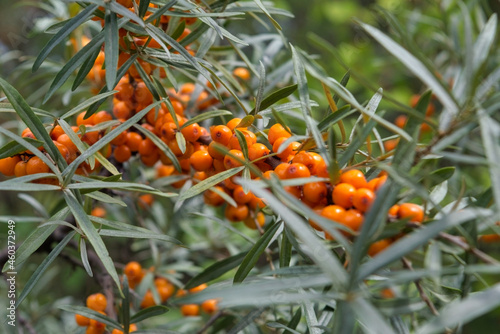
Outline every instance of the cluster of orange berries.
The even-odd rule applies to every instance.
[[[75,320],[78,326],[87,327],[86,334],[103,334],[106,330],[106,325],[94,319],[89,318],[79,314],[75,314]],[[107,306],[107,298],[101,293],[96,293],[87,297],[86,302],[86,306],[90,309],[100,313],[106,316],[105,310]],[[129,328],[129,332],[137,331],[137,327],[135,324],[131,324]],[[111,334],[123,334],[123,331],[114,328]]]
[[[0,159],[0,173],[6,176],[14,176],[19,177],[33,174],[50,172],[48,165],[30,151],[27,150],[23,152],[8,158]],[[104,130],[93,129],[95,125],[112,120],[112,116],[107,111],[101,111],[96,113],[86,120],[82,119],[85,113],[80,114],[77,118],[76,122],[78,126],[73,126],[72,129],[82,142],[90,146],[97,142],[104,134]],[[71,138],[64,131],[60,125],[56,125],[51,128],[50,135],[54,144],[68,164],[74,161],[80,153],[77,147]],[[93,170],[88,163],[82,163],[76,170],[76,174],[88,174],[99,168],[99,163],[97,160]],[[22,133],[22,138],[27,138],[36,139],[30,129],[26,128]],[[57,183],[56,179],[48,178],[37,181],[43,183]],[[111,152],[108,148],[101,151],[104,156],[109,157]],[[40,149],[44,152],[41,146]]]
[[[124,269],[124,273],[127,277],[129,285],[133,290],[142,280],[146,272],[138,262],[133,261],[126,264]],[[166,279],[162,277],[157,277],[154,281],[155,288],[160,298],[161,303],[165,303],[171,296],[173,296],[176,289],[174,285]],[[196,304],[187,304],[181,306],[181,313],[185,316],[195,316],[200,314],[200,306]],[[148,290],[141,301],[140,308],[146,308],[157,305],[152,291]],[[217,310],[217,302],[214,298],[201,303],[201,308],[205,313],[212,314]],[[195,293],[201,291],[207,287],[205,283],[187,291],[183,289],[178,289],[176,295],[178,297],[184,296],[188,293]]]

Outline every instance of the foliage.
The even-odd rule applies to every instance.
[[[74,313],[105,324],[109,333],[137,322],[140,333],[306,333],[403,333],[474,332],[475,319],[485,319],[500,303],[495,245],[499,239],[500,159],[498,19],[487,3],[443,1],[434,5],[364,8],[353,24],[364,42],[340,41],[305,30],[298,43],[288,41],[287,22],[303,20],[269,1],[112,1],[88,0],[66,4],[55,0],[37,4],[51,14],[35,25],[51,36],[36,56],[17,64],[15,71],[0,79],[1,140],[0,165],[11,158],[39,161],[40,173],[26,173],[0,181],[2,222],[16,221],[16,253],[18,326],[42,333],[84,332],[75,322]],[[324,207],[336,203],[337,184],[352,170],[360,170],[371,186],[375,193],[357,226],[325,214]],[[117,143],[125,131],[154,146],[155,158],[151,162],[140,148],[122,159]],[[290,176],[299,151],[315,153],[325,170]],[[207,146],[211,157],[222,155],[220,171],[210,159],[210,168],[196,167],[193,147]],[[210,127],[232,122],[231,145],[217,143]],[[321,182],[327,196],[313,206],[304,196],[306,185]],[[219,310],[186,317],[187,305],[199,304],[214,299]],[[65,155],[53,134],[58,126],[75,146],[74,156]],[[82,305],[85,297],[102,291],[109,304],[102,310]],[[265,204],[241,205],[234,190],[237,186]],[[117,106],[126,104],[125,87],[133,87],[133,105],[122,118]],[[163,298],[158,279],[183,292]],[[146,268],[137,281],[127,270],[133,260]],[[159,116],[172,119],[173,134],[155,125]],[[258,158],[253,158],[253,138],[266,145]],[[7,252],[0,253],[4,273],[10,271]],[[422,211],[422,218],[403,213],[403,207]],[[4,65],[16,59],[14,50],[0,60]],[[250,210],[241,220],[235,208],[243,206]],[[273,131],[279,128],[281,143],[274,146]],[[8,240],[8,224],[2,224],[2,239]],[[279,164],[286,165],[286,177],[277,174]],[[185,293],[206,283],[211,285],[202,291]],[[220,197],[226,210],[209,201]],[[13,332],[9,324],[2,322],[2,332]],[[306,51],[312,46],[321,53],[321,57]],[[150,100],[137,93],[141,84]],[[2,306],[10,302],[5,294],[1,296]],[[347,12],[354,3],[342,1]],[[365,23],[374,12],[378,20]],[[104,121],[86,124],[98,116]],[[177,117],[179,102],[184,116]],[[267,168],[276,173],[266,177]]]

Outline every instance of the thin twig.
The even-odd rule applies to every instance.
[[[198,332],[195,333],[197,334],[201,334],[205,332],[210,326],[222,316],[224,315],[224,312],[220,311],[219,311],[213,315]]]
[[[433,314],[437,316],[439,315],[439,313],[434,305],[424,290],[420,282],[420,279],[418,279],[414,281],[414,283],[419,293],[421,298],[427,305]],[[404,257],[402,258],[403,266],[406,268],[412,271],[414,270],[410,261]]]
[[[466,242],[461,238],[444,232],[439,233],[439,237],[454,244],[467,251],[473,254],[481,260],[486,263],[491,264],[499,264],[500,262],[485,253],[474,247],[473,247]]]

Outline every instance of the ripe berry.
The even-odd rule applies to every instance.
[[[38,157],[35,156],[28,160],[26,167],[26,172],[28,175],[40,173],[46,173],[50,172],[50,168]]]
[[[211,299],[204,301],[201,305],[202,310],[206,313],[208,314],[212,314],[216,312],[218,309],[217,304],[217,300],[215,299]]]
[[[276,152],[277,154],[276,156],[282,160],[282,161],[292,154],[295,154],[295,150],[300,146],[300,143],[296,142],[292,142],[286,146],[283,150],[281,147],[284,142],[289,138],[285,137],[280,137],[274,142],[273,147],[273,152]]]
[[[331,205],[324,207],[321,212],[320,215],[326,218],[337,222],[340,223],[346,211],[343,207],[336,205]]]
[[[185,305],[182,305],[181,308],[181,312],[183,316],[198,316],[200,312],[200,308],[198,305],[194,304],[189,304]]]
[[[354,207],[362,212],[364,212],[368,211],[372,204],[375,199],[375,194],[372,190],[365,188],[361,188],[357,189],[354,195],[352,200],[353,204]]]
[[[251,201],[254,196],[251,192],[247,192],[246,194],[242,186],[238,185],[237,185],[233,191],[233,192],[232,196],[237,203],[241,204],[245,204]]]
[[[208,284],[204,283],[202,284],[190,289],[189,290],[190,293],[196,293],[201,291],[207,288],[207,285]]]
[[[233,74],[234,76],[246,81],[250,79],[250,73],[248,69],[242,67],[238,67],[233,70]]]
[[[244,135],[247,146],[247,148],[251,147],[252,145],[256,143],[257,139],[255,134],[253,132],[246,130],[238,130]],[[232,136],[229,142],[229,148],[231,149],[242,150],[239,140],[235,132]]]
[[[189,125],[181,130],[181,132],[184,136],[187,142],[194,142],[198,140],[199,139],[201,135],[201,131],[200,126],[196,123],[192,123],[194,124]]]
[[[249,160],[253,161],[263,157],[269,154],[270,150],[263,144],[259,143],[255,143],[248,147],[248,154]]]
[[[124,273],[130,281],[131,280],[139,278],[142,278],[142,267],[139,262],[133,261],[127,264],[124,269]]]
[[[143,139],[142,138],[140,134],[133,132],[128,132],[127,135],[126,145],[129,147],[131,152],[135,152],[138,151],[140,143],[141,143]]]
[[[88,326],[90,323],[90,319],[86,317],[79,314],[75,314],[75,320],[78,326]]]
[[[367,186],[367,182],[364,175],[361,171],[354,169],[353,170],[349,170],[344,172],[340,175],[340,182],[342,183],[346,183],[350,184],[356,188],[366,188]]]
[[[239,205],[236,207],[234,207],[230,205],[229,204],[226,208],[225,212],[225,216],[228,220],[232,222],[236,222],[241,221],[248,217],[249,213],[249,211],[248,206],[244,205]]]
[[[268,134],[268,140],[271,145],[274,145],[275,142],[278,138],[283,137],[288,138],[292,135],[280,124],[278,123],[270,127]]]
[[[27,162],[21,160],[15,165],[14,174],[17,177],[21,177],[27,175],[26,166],[27,166]]]
[[[381,252],[385,249],[390,246],[391,242],[390,239],[382,239],[371,244],[368,250],[368,255],[373,257],[374,256]]]
[[[189,161],[191,165],[195,170],[200,171],[205,171],[211,168],[213,163],[213,159],[209,153],[210,152],[204,151],[196,151],[190,156]]]
[[[288,166],[285,172],[285,179],[302,178],[308,177],[310,176],[310,172],[308,168],[303,164],[299,163],[293,163],[289,165]]]
[[[346,210],[340,221],[342,224],[348,227],[352,230],[355,231],[359,231],[360,228],[363,222],[364,218],[363,214],[359,211],[355,209],[349,209],[351,210]]]
[[[107,121],[111,121],[112,120],[112,116],[106,111],[99,111],[92,116],[93,118],[94,124],[99,124]]]
[[[258,212],[255,217],[253,217],[250,215],[243,221],[245,225],[246,226],[251,229],[257,229],[257,226],[263,227],[265,223],[265,217],[263,213],[262,212]]]
[[[232,130],[228,127],[224,125],[218,125],[211,128],[210,131],[211,136],[212,140],[223,145],[227,146],[232,136]]]
[[[21,160],[20,158],[17,154],[16,156],[0,159],[0,173],[6,176],[14,176],[15,174],[15,170],[16,164],[20,162]]]
[[[343,207],[346,209],[352,207],[352,199],[356,191],[355,187],[353,185],[346,183],[338,183],[334,188],[332,194],[332,199],[334,203]]]
[[[125,145],[116,146],[113,153],[116,160],[118,162],[122,163],[127,161],[130,159],[131,155],[132,154],[130,149],[129,146]]]
[[[88,112],[84,111],[77,116],[76,123],[78,126],[83,125],[88,125],[90,126],[95,125],[93,117],[95,116],[93,115],[85,119],[84,118],[87,113]]]
[[[412,222],[416,223],[420,223],[423,221],[424,217],[424,212],[421,206],[411,203],[404,203],[399,206],[398,215],[399,219],[407,219]]]
[[[211,190],[206,190],[203,195],[205,203],[212,206],[221,206],[225,201],[223,197],[222,197],[217,193]],[[214,188],[218,190],[220,192],[224,193],[224,189],[223,188],[219,186],[215,186]]]
[[[239,118],[234,118],[230,120],[226,125],[231,131],[235,131],[234,130],[238,125],[241,121],[241,119]],[[239,128],[240,130],[245,128]]]
[[[393,217],[396,217],[398,214],[399,209],[399,205],[396,204],[394,205],[389,209],[388,214],[389,215]]]
[[[229,169],[242,166],[242,164],[239,160],[244,160],[244,156],[242,151],[233,149],[228,152],[228,153],[224,158],[224,168]]]
[[[107,300],[105,296],[101,293],[97,293],[91,295],[87,297],[86,303],[87,307],[93,310],[103,312],[106,308],[107,304]]]
[[[151,307],[156,305],[156,303],[154,300],[154,298],[152,293],[149,289],[144,296],[141,302],[140,307],[142,308],[146,308]]]
[[[310,182],[312,183],[308,183],[303,186],[303,192],[304,198],[308,201],[312,203],[318,203],[326,198],[328,192],[326,184],[323,182]]]

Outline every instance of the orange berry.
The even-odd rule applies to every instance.
[[[285,179],[286,177],[286,172],[289,165],[288,163],[281,163],[274,169],[274,173],[281,179]]]
[[[65,133],[61,126],[59,125],[58,125],[54,127],[50,133],[50,135],[53,140],[57,140],[57,138],[61,135]]]
[[[312,227],[316,230],[321,231],[323,230],[315,221],[310,218],[308,221],[311,226]],[[324,205],[319,205],[315,207],[314,206],[313,210],[316,214],[321,215],[322,215],[322,212],[325,207]],[[335,215],[335,213],[333,210],[333,214]],[[325,212],[325,214],[330,214],[326,212]],[[342,207],[341,209],[345,211]]]
[[[99,132],[95,131],[92,131],[90,127],[89,128],[88,126],[87,131],[82,137],[81,140],[86,143],[90,145],[92,145],[96,143],[99,139],[100,135]]]
[[[250,161],[256,160],[265,156],[269,154],[270,150],[263,144],[259,143],[255,143],[250,146],[248,146],[248,156]]]
[[[202,310],[206,313],[211,314],[215,313],[218,309],[217,304],[217,300],[215,299],[210,299],[205,301],[201,304],[201,306]]]
[[[326,184],[323,182],[310,182],[312,183],[308,183],[303,186],[303,194],[305,199],[310,202],[316,204],[323,200],[327,197],[328,190]]]
[[[113,105],[113,115],[118,119],[123,119],[125,120],[131,117],[132,113],[131,109],[130,108],[127,104],[127,103],[123,101],[119,101]]]
[[[228,153],[224,158],[224,168],[229,169],[242,166],[242,164],[239,160],[245,160],[244,156],[242,151],[233,149],[228,152]],[[239,158],[238,161],[236,158]]]
[[[201,134],[201,130],[200,126],[196,123],[187,126],[180,131],[188,142],[193,142],[197,141],[200,138]]]
[[[362,212],[364,212],[368,211],[372,204],[375,199],[375,194],[372,190],[365,188],[361,188],[357,189],[354,195],[352,200],[353,204],[354,207]]]
[[[309,169],[310,173],[314,175],[316,172],[316,167],[321,160],[324,160],[318,155],[319,158],[315,157],[312,153],[301,151],[294,156],[292,160],[293,163],[300,163],[304,165]]]
[[[86,303],[87,307],[93,310],[103,312],[106,308],[107,304],[107,300],[105,296],[101,293],[97,293],[91,295],[87,297]]]
[[[86,317],[79,314],[75,314],[75,320],[78,326],[88,326],[90,323],[90,319]]]
[[[399,206],[398,215],[399,219],[407,219],[412,222],[416,223],[420,223],[423,221],[424,217],[424,212],[421,206],[411,203],[404,203]]]
[[[183,316],[198,316],[200,312],[200,308],[198,305],[194,304],[187,304],[181,306],[181,312]]]
[[[92,209],[91,214],[92,216],[101,217],[99,218],[104,218],[106,215],[106,210],[104,208],[100,207],[96,207]]]
[[[218,125],[211,128],[210,131],[211,136],[212,140],[223,145],[227,146],[232,136],[232,130],[228,127],[224,125]]]
[[[241,118],[234,118],[227,122],[226,126],[232,131],[236,128],[241,121]],[[241,129],[243,128],[238,128]]]
[[[352,200],[356,190],[354,186],[348,183],[338,183],[334,188],[332,194],[332,199],[334,203],[343,207],[346,209],[352,207]]]
[[[393,217],[396,217],[398,214],[399,209],[399,205],[396,204],[394,205],[389,209],[388,214],[389,215]]]
[[[272,125],[268,132],[268,140],[271,145],[275,145],[274,144],[278,138],[283,137],[288,138],[292,135],[280,124],[279,123]]]
[[[249,213],[249,209],[248,206],[239,204],[236,208],[230,205],[227,206],[225,212],[225,216],[228,220],[232,222],[236,222],[241,221],[248,217]]]
[[[128,263],[127,264],[124,269],[124,273],[130,281],[131,280],[136,279],[141,277],[142,279],[142,267],[139,262],[133,261]]]
[[[223,197],[222,197],[217,193],[211,190],[206,190],[203,195],[205,203],[212,206],[221,206],[225,201]],[[224,192],[223,188],[219,186],[215,186],[214,188],[218,190],[220,192]]]
[[[189,83],[185,83],[182,85],[181,86],[179,90],[179,94],[191,94],[194,92],[195,88],[195,84],[193,83],[187,82]]]
[[[261,209],[265,207],[266,205],[262,198],[261,198],[254,196],[250,202],[249,201],[249,205],[252,210]]]
[[[45,162],[44,162],[38,157],[35,156],[28,160],[26,167],[26,172],[28,175],[40,173],[46,173],[50,172],[50,169]]]
[[[354,169],[343,172],[340,176],[340,182],[342,183],[346,183],[350,184],[356,188],[366,188],[367,186],[367,182],[364,175],[361,171]]]
[[[15,170],[16,166],[21,160],[21,159],[17,154],[16,156],[0,159],[0,173],[6,176],[14,176],[15,174]]]
[[[257,142],[257,140],[256,136],[253,132],[246,130],[239,130],[244,135],[247,146],[248,149],[250,147]],[[231,149],[242,150],[239,140],[235,132],[232,136],[229,142],[229,148]]]
[[[127,139],[126,144],[130,149],[131,152],[135,152],[138,151],[140,143],[141,143],[143,139],[142,138],[140,134],[133,132],[128,132],[127,135]]]
[[[162,302],[164,302],[170,298],[173,294],[175,290],[175,288],[171,283],[167,282],[167,284],[160,286],[157,287],[158,295],[159,293]]]
[[[204,283],[200,285],[190,289],[189,290],[190,293],[196,293],[201,291],[207,288],[207,284],[205,283]]]
[[[404,128],[406,124],[407,120],[408,119],[406,115],[400,115],[395,119],[394,123],[397,127],[402,128]]]
[[[147,138],[144,138],[140,143],[138,149],[139,154],[145,156],[151,155],[155,153],[157,149],[156,145],[155,145],[151,139]]]
[[[289,164],[285,172],[285,179],[301,178],[310,177],[310,172],[308,168],[304,165],[300,163],[291,163],[293,164]]]
[[[371,244],[368,250],[368,255],[372,257],[383,251],[385,249],[390,246],[391,242],[390,239],[382,239]]]
[[[386,151],[390,151],[394,150],[397,146],[399,142],[399,138],[395,138],[395,139],[386,140],[384,143],[384,148]]]
[[[21,160],[15,165],[14,174],[17,177],[19,177],[27,175],[26,166],[27,166],[27,162]]]
[[[112,120],[112,116],[106,111],[99,111],[92,116],[95,124],[99,124],[107,121],[111,121]]]
[[[283,160],[284,159],[285,159],[290,155],[295,154],[294,150],[298,148],[301,144],[297,142],[292,142],[286,146],[286,148],[280,152],[279,152],[282,145],[288,138],[289,137],[281,137],[277,139],[276,140],[273,145],[273,152],[276,152],[278,157]]]
[[[339,223],[341,222],[346,211],[343,207],[336,205],[330,205],[325,207],[324,207],[320,213],[320,215],[328,219],[335,221]]]
[[[354,231],[358,231],[360,228],[363,222],[364,218],[363,214],[359,211],[355,209],[350,209],[345,211],[345,212],[342,216],[340,223],[341,223],[349,228]]]
[[[98,326],[89,325],[87,328],[85,333],[88,334],[103,334],[105,331],[105,326],[101,326],[105,324],[103,324],[98,322],[93,323]]]
[[[136,86],[134,94],[136,101],[140,104],[144,105],[148,105],[152,103],[153,101],[153,97],[151,93],[144,82],[142,81],[138,81],[136,85]]]
[[[70,154],[77,153],[78,151],[77,147],[76,146],[67,134],[63,134],[58,137],[57,142],[63,145],[69,150]]]
[[[213,159],[209,153],[210,152],[204,151],[196,151],[190,156],[189,161],[191,165],[195,170],[200,171],[205,171],[211,168],[213,163]]]
[[[156,305],[156,303],[154,300],[152,292],[149,289],[144,296],[141,302],[140,307],[142,308],[146,308],[151,307]]]
[[[153,195],[149,194],[146,194],[139,196],[138,201],[139,206],[143,209],[146,209],[152,206],[154,199]]]
[[[84,111],[77,116],[76,123],[78,126],[83,125],[88,125],[90,126],[95,125],[93,117],[95,116],[93,115],[85,119],[84,118],[87,112],[85,111]]]
[[[221,144],[214,141],[212,141],[208,146],[207,150],[208,150],[209,153],[214,159],[223,160],[225,156],[225,154],[217,149],[215,146]]]
[[[238,67],[233,70],[233,74],[234,76],[246,81],[250,79],[250,73],[248,69],[242,67]]]
[[[261,227],[263,227],[265,223],[265,216],[262,212],[258,212],[255,217],[248,216],[243,222],[244,222],[245,226],[246,226],[251,229],[257,229],[257,225]]]
[[[254,196],[251,192],[247,192],[246,194],[242,186],[238,185],[233,191],[233,196],[232,196],[237,203],[241,204],[245,204],[251,201]]]
[[[117,162],[123,163],[129,160],[132,154],[130,149],[129,146],[125,145],[122,145],[115,147],[113,154]]]

